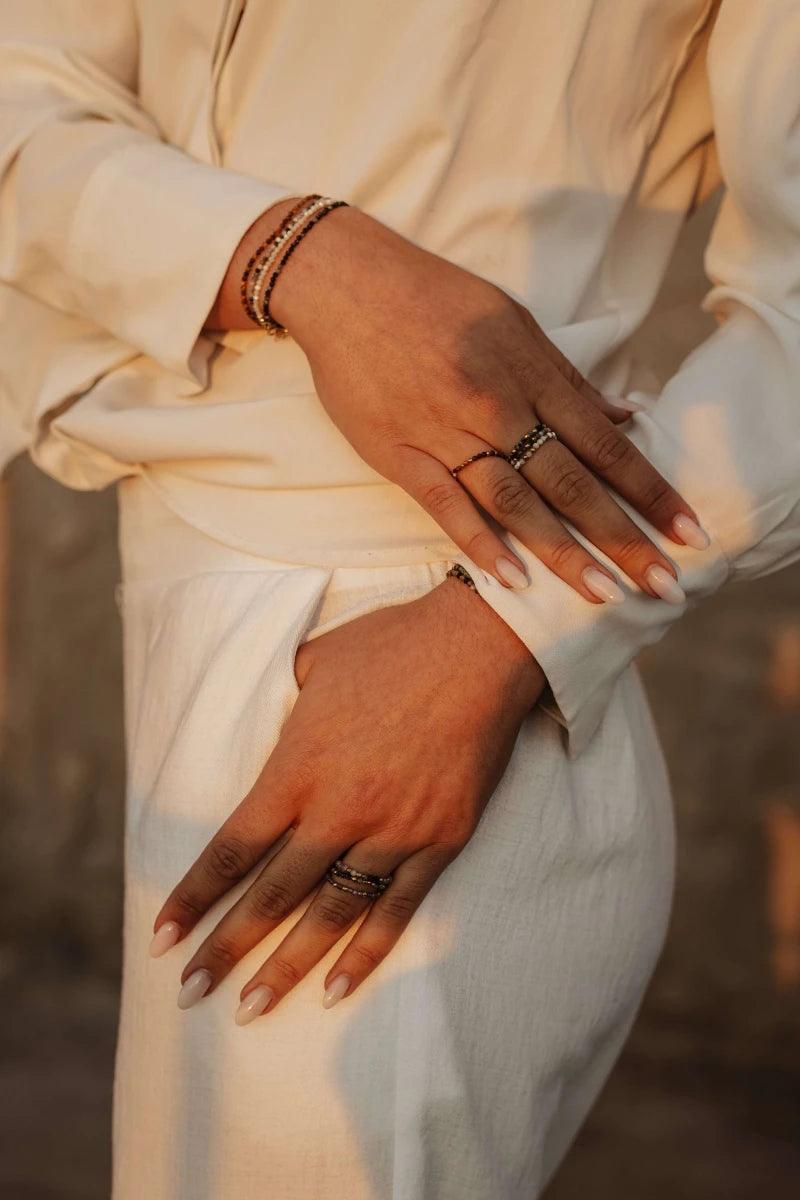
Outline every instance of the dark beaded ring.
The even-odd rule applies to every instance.
[[[348,865],[341,859],[337,859],[329,868],[326,874],[326,880],[335,887],[353,894],[373,898],[383,893],[388,887],[392,881],[393,875],[383,876],[360,871]],[[367,890],[363,887],[351,887],[338,881],[337,876],[341,879],[346,879],[357,884],[366,885]]]
[[[455,467],[450,469],[450,473],[457,478],[460,471],[472,463],[486,457],[499,457],[507,460],[507,455],[501,451],[493,448],[483,450],[472,455]]]

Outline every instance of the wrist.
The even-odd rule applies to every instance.
[[[326,317],[340,320],[340,305],[336,297],[343,287],[349,290],[347,278],[365,224],[377,222],[349,204],[330,211],[313,229],[277,279],[270,300],[270,313],[274,320],[285,327],[293,338],[302,345],[306,333],[321,326]]]
[[[444,607],[446,628],[459,629],[460,636],[479,648],[494,666],[497,684],[507,690],[519,702],[522,713],[530,710],[537,702],[546,686],[546,678],[536,659],[514,631],[477,592],[458,579],[449,576],[428,594],[432,603]]]
[[[204,327],[210,329],[246,329],[255,330],[261,327],[246,314],[241,298],[241,285],[242,275],[251,256],[256,250],[280,225],[284,218],[298,202],[300,195],[280,200],[262,212],[250,226],[240,240],[233,254],[212,307],[206,319]]]

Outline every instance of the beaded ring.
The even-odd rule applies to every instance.
[[[549,440],[558,439],[555,431],[543,422],[539,421],[536,426],[521,437],[508,453],[507,457],[512,467],[517,470],[539,449]]]
[[[472,455],[457,466],[450,469],[450,473],[457,478],[459,472],[472,463],[480,459],[487,457],[495,456],[507,459],[506,453],[493,448],[483,450]]]
[[[370,897],[375,897],[383,893],[392,881],[393,875],[382,876],[360,871],[350,866],[341,859],[337,859],[329,868],[325,879],[335,887],[353,894]],[[335,876],[372,887],[375,890],[366,890],[350,887],[337,881]]]

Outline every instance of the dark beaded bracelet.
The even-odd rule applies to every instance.
[[[469,573],[460,563],[454,563],[446,573],[446,577],[452,577],[461,581],[477,592],[477,587]]]
[[[287,261],[300,243],[314,225],[336,208],[344,206],[348,206],[346,201],[338,200],[333,202],[319,212],[302,227],[281,258],[266,287],[261,306],[261,325],[267,332],[280,337],[286,335],[288,331],[270,316],[269,309],[269,302],[276,282]]]
[[[246,313],[253,321],[257,322],[255,312],[247,294],[247,288],[249,277],[256,262],[263,252],[273,245],[288,227],[300,211],[307,205],[321,198],[321,194],[311,194],[300,199],[284,217],[280,224],[253,252],[246,265],[241,278],[240,291],[241,301]]]

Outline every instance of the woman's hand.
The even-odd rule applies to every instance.
[[[271,315],[286,326],[308,357],[321,403],[366,463],[410,493],[472,560],[503,583],[525,586],[512,566],[522,567],[485,515],[492,517],[589,601],[623,598],[612,577],[569,533],[556,514],[561,514],[649,594],[682,599],[671,563],[611,497],[610,486],[668,538],[701,548],[708,542],[692,510],[615,425],[627,415],[607,403],[548,339],[529,312],[496,286],[419,247],[357,209],[344,206],[325,216],[278,277],[271,300]],[[453,477],[449,470],[476,452],[494,447],[505,452],[541,419],[559,434],[517,471],[499,456],[480,459]],[[280,204],[269,212],[275,226],[283,214]]]
[[[218,986],[234,965],[290,914],[316,888],[312,903],[256,974],[241,988],[240,1024],[274,1006],[331,949],[370,903],[370,912],[325,979],[326,987],[343,976],[327,1003],[345,986],[350,993],[387,955],[438,876],[468,841],[508,762],[521,721],[543,690],[544,677],[528,650],[477,593],[450,578],[420,599],[369,613],[301,645],[294,663],[300,694],[257,781],[172,892],[157,917],[153,930],[184,934],[288,833],[287,839],[199,947],[182,972],[182,1008]],[[365,873],[395,876],[385,893],[372,901],[338,889],[323,878],[338,856]]]

